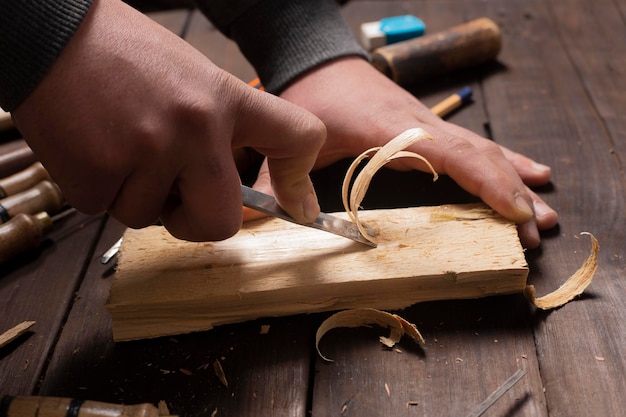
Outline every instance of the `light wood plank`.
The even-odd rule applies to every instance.
[[[377,248],[371,248],[334,235],[273,219],[262,220],[251,224],[229,240],[215,243],[194,243],[177,240],[160,227],[126,231],[119,264],[108,305],[113,321],[113,331],[115,340],[127,340],[209,329],[217,325],[244,321],[260,317],[277,316],[362,307],[397,309],[428,300],[481,297],[487,295],[519,292],[524,288],[528,270],[515,226],[481,205],[452,205],[446,206],[366,211],[362,213],[365,224],[379,231]]]

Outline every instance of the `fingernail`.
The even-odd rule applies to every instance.
[[[517,208],[523,216],[527,218],[527,219],[531,219],[533,218],[535,214],[533,210],[529,204],[526,199],[520,196],[517,196],[515,201],[516,203]]]
[[[550,207],[543,203],[539,201],[536,201],[534,205],[536,218],[540,219],[547,215],[552,215],[553,211]]]
[[[556,225],[558,221],[558,216],[556,212],[550,207],[542,201],[535,201],[534,205],[535,211],[535,216],[537,224],[540,229],[550,228]]]
[[[550,171],[551,169],[549,166],[545,165],[535,162],[533,162],[532,165],[533,170],[543,172]]]
[[[320,211],[320,207],[316,196],[314,192],[311,192],[306,198],[303,204],[303,213],[305,217],[308,221],[313,222],[319,215]]]

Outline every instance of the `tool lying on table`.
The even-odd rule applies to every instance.
[[[9,142],[0,144],[0,177],[4,177],[13,174],[21,169],[23,169],[37,161],[36,157],[31,149],[24,140],[16,140]]]
[[[29,167],[4,178],[0,179],[0,197],[1,199],[25,190],[34,186],[44,180],[52,181],[50,175],[40,162],[37,162]]]
[[[53,213],[59,211],[63,206],[64,202],[64,198],[60,189],[56,184],[47,180],[45,180],[32,187],[0,200],[0,224],[8,222],[12,218],[20,213],[31,214],[35,214],[44,211]]]
[[[279,206],[274,197],[260,192],[242,184],[241,188],[244,206],[254,209],[269,215],[275,217],[294,223],[335,234],[369,246],[375,247],[376,245],[363,237],[358,229],[356,224],[322,212],[313,223],[305,224],[298,222],[290,216]]]
[[[168,415],[160,413],[158,408],[151,404],[147,403],[132,405],[122,405],[91,401],[85,401],[67,398],[23,396],[12,396],[6,395],[0,398],[0,417],[35,417],[39,416],[56,417],[156,417]]]
[[[480,18],[451,28],[440,32],[380,47],[372,51],[371,55],[372,65],[381,72],[401,86],[407,86],[423,81],[425,77],[434,76],[438,77],[451,72],[484,64],[496,58],[501,48],[501,32],[496,23],[487,18]]]
[[[70,208],[51,217],[44,211],[34,214],[19,213],[13,217],[7,222],[0,225],[0,264],[1,264],[16,256],[31,250],[38,248],[41,244],[46,233],[52,229],[54,223],[76,212],[75,208]]]

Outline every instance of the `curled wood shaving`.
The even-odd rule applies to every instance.
[[[394,159],[409,157],[418,159],[425,163],[432,173],[436,182],[438,175],[427,159],[416,153],[403,150],[418,141],[426,139],[435,140],[425,129],[417,128],[408,130],[397,136],[382,147],[377,147],[367,150],[357,157],[349,168],[344,179],[342,187],[342,199],[344,208],[353,222],[355,222],[360,231],[365,238],[372,242],[374,238],[361,223],[358,218],[358,210],[370,184],[372,178],[379,169]],[[365,159],[371,157],[370,160],[357,176],[350,190],[350,184],[355,171],[359,164]]]
[[[583,293],[591,282],[597,268],[597,259],[599,248],[599,244],[597,240],[591,233],[583,232],[582,234],[590,236],[592,244],[592,249],[590,254],[579,270],[574,273],[565,283],[556,290],[537,299],[534,285],[528,285],[524,292],[527,299],[537,307],[544,310],[560,307],[573,299]]]
[[[377,325],[381,327],[386,327],[390,329],[390,333],[388,337],[380,337],[381,343],[388,347],[392,347],[399,342],[401,338],[404,334],[408,334],[412,339],[421,344],[425,343],[423,338],[415,326],[401,317],[397,315],[370,308],[346,310],[336,313],[328,318],[321,324],[316,333],[316,348],[319,355],[326,361],[332,362],[334,361],[322,355],[319,349],[319,343],[322,338],[329,330],[342,327],[346,327],[351,328],[364,326]]]

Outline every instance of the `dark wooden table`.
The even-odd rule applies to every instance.
[[[626,270],[625,253],[626,231],[625,179],[626,147],[626,2],[615,0],[439,0],[423,1],[353,1],[344,8],[345,17],[356,32],[362,22],[410,12],[424,20],[430,33],[479,17],[490,17],[503,28],[503,47],[498,64],[430,81],[411,90],[427,104],[433,104],[467,84],[474,88],[474,101],[448,119],[553,167],[553,183],[537,192],[560,213],[560,226],[543,234],[542,248],[527,252],[531,281],[541,295],[558,287],[585,260],[591,244],[580,232],[592,232],[601,243],[598,274],[585,295],[561,308],[547,313],[533,310],[520,294],[475,300],[425,303],[408,308],[400,313],[418,326],[427,341],[423,349],[405,340],[395,350],[383,349],[377,341],[383,329],[351,329],[331,332],[320,345],[334,363],[323,362],[314,351],[314,331],[327,314],[263,319],[195,334],[116,344],[112,341],[109,317],[104,307],[114,274],[113,265],[101,265],[100,256],[122,235],[124,227],[109,218],[78,215],[63,220],[40,250],[0,266],[0,332],[24,320],[36,320],[33,330],[0,351],[0,393],[16,395],[48,395],[127,403],[165,401],[173,413],[188,416],[465,416],[519,368],[528,374],[485,413],[490,416],[619,416],[626,411]],[[223,38],[199,13],[182,9],[149,15],[189,41],[219,65],[247,81],[256,76],[234,45]],[[370,208],[401,204],[434,204],[471,199],[452,184],[429,185],[420,174],[384,172],[378,182],[393,181],[397,188],[394,198],[373,187]],[[335,194],[341,163],[314,175],[325,211],[338,210]],[[221,361],[229,386],[223,386],[212,369],[215,360]],[[269,333],[261,334],[261,325],[270,325]]]

